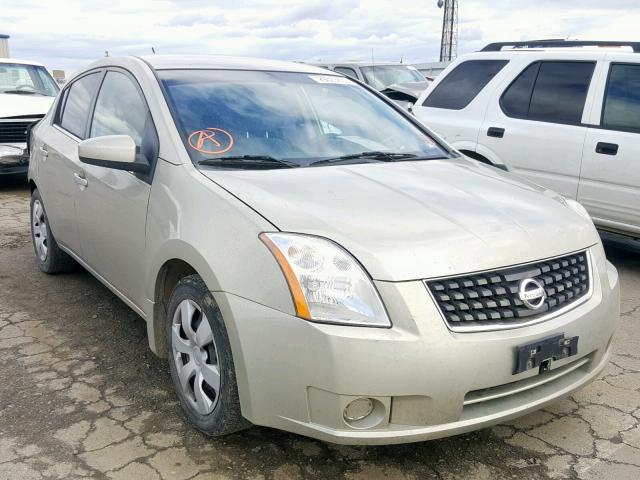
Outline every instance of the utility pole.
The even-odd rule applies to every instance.
[[[440,61],[451,61],[456,58],[457,54],[458,20],[458,0],[438,0],[437,4],[439,8],[444,8],[440,55]]]

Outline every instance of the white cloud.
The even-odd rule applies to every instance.
[[[9,34],[12,57],[39,60],[50,68],[77,69],[104,55],[107,49],[111,55],[149,54],[153,46],[158,53],[217,53],[257,56],[291,60],[370,59],[373,53],[376,60],[432,61],[438,58],[442,11],[436,7],[436,1],[394,0],[296,0],[285,3],[275,0],[236,1],[220,0],[175,0],[115,2],[111,0],[35,0],[15,2],[0,0],[0,33]],[[606,2],[591,0],[460,0],[459,21],[459,53],[476,50],[491,41],[574,37],[583,39],[640,40],[637,27],[640,23],[640,3],[636,0],[610,0]]]

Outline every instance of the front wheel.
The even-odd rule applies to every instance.
[[[167,334],[170,372],[183,410],[188,419],[201,431],[212,436],[222,436],[249,427],[250,423],[242,417],[241,412],[233,359],[226,329],[221,313],[212,295],[199,275],[191,275],[180,280],[172,293],[169,304],[167,319]]]

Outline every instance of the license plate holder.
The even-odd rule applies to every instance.
[[[538,340],[534,342],[516,347],[516,360],[513,375],[535,368],[539,368],[539,373],[543,373],[550,368],[550,362],[576,355],[578,352],[578,336],[566,338],[564,334],[560,334]]]

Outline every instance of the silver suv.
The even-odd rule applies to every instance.
[[[579,204],[499,170],[462,157],[381,94],[340,75],[306,65],[224,57],[104,58],[88,67],[67,84],[44,120],[34,129],[30,170],[33,242],[38,266],[49,274],[82,265],[146,320],[150,348],[166,359],[186,416],[206,434],[223,435],[256,423],[339,443],[378,444],[425,440],[472,430],[533,411],[590,382],[605,366],[620,310],[617,271],[608,263],[594,225]]]

